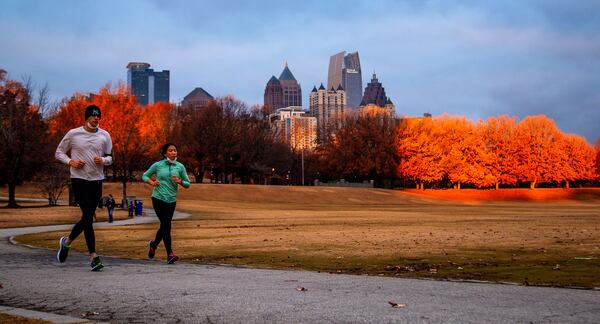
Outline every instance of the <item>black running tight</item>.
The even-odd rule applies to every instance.
[[[171,224],[176,204],[175,202],[171,203],[168,203],[156,198],[152,197],[153,208],[156,214],[160,221],[160,226],[156,234],[155,238],[153,242],[153,247],[156,248],[162,240],[163,241],[168,255],[172,252],[171,241]]]
[[[91,181],[75,178],[71,178],[72,189],[74,193],[76,202],[79,206],[82,212],[81,220],[75,224],[69,236],[70,241],[74,241],[83,231],[84,234],[89,253],[95,253],[95,236],[93,226],[93,217],[98,205],[98,202],[102,194],[102,180]]]

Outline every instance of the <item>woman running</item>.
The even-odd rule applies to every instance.
[[[152,259],[160,242],[164,241],[165,248],[167,253],[167,263],[172,264],[180,258],[173,253],[171,242],[171,223],[175,209],[178,186],[189,188],[190,184],[188,176],[184,165],[177,161],[177,146],[172,143],[167,143],[161,147],[161,153],[164,159],[153,164],[142,176],[142,180],[154,187],[152,194],[152,204],[156,214],[160,221],[160,226],[156,234],[155,239],[149,242],[148,258]]]

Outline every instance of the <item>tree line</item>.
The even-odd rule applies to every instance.
[[[101,127],[111,134],[113,141],[113,164],[107,170],[107,179],[123,183],[123,198],[127,193],[127,183],[135,179],[154,161],[161,158],[158,148],[166,142],[178,143],[180,159],[199,182],[206,178],[219,183],[276,184],[310,184],[316,179],[323,181],[339,179],[356,182],[373,180],[378,187],[415,185],[421,187],[471,186],[481,188],[517,185],[528,182],[533,189],[539,182],[569,185],[573,181],[591,181],[598,178],[600,166],[600,139],[595,150],[580,136],[561,133],[551,119],[544,116],[529,116],[520,121],[506,116],[495,117],[475,123],[465,118],[444,115],[433,118],[395,119],[383,110],[371,109],[344,118],[335,134],[331,134],[311,152],[301,152],[291,149],[279,134],[273,131],[263,106],[250,107],[231,96],[219,98],[199,109],[180,107],[172,103],[156,103],[142,107],[125,84],[103,86],[96,94],[76,94],[55,104],[52,110],[47,108],[46,87],[41,90],[36,101],[27,83],[7,79],[5,70],[0,70],[0,183],[9,187],[9,206],[16,206],[15,190],[23,181],[34,180],[40,184],[40,190],[47,195],[50,204],[55,204],[68,179],[68,169],[54,161],[54,149],[69,129],[83,125],[85,107],[94,103],[102,109]]]

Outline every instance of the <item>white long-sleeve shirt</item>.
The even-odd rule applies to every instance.
[[[102,129],[98,128],[96,132],[88,132],[82,127],[71,129],[64,137],[59,144],[55,153],[55,158],[65,164],[69,164],[70,160],[81,160],[85,162],[85,166],[79,169],[71,167],[70,170],[71,178],[77,178],[91,181],[104,179],[103,166],[112,164],[113,161],[110,155],[112,151],[112,140],[109,133]],[[103,161],[102,165],[97,165],[94,161],[94,157],[101,157]],[[70,157],[67,155],[70,151]]]

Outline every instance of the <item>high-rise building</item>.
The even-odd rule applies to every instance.
[[[330,57],[329,69],[327,86],[328,90],[332,88],[336,89],[340,84],[346,92],[348,108],[358,108],[362,98],[362,76],[359,56],[358,52],[346,54],[345,50]]]
[[[385,106],[387,99],[384,88],[377,78],[375,72],[372,78],[365,89],[364,95],[360,104],[361,106],[365,106],[369,104],[374,104],[381,107]]]
[[[265,89],[264,96],[264,105],[268,112],[274,112],[278,109],[284,107],[283,102],[283,92],[281,86],[281,84],[278,79],[273,75],[268,82]]]
[[[333,88],[326,90],[322,83],[319,88],[313,87],[310,96],[310,114],[315,117],[317,121],[317,126],[318,138],[321,142],[325,141],[330,133],[334,133],[341,127],[341,123],[344,116],[345,108],[347,105],[346,93],[342,86],[338,85],[337,89]]]
[[[303,111],[301,107],[287,107],[278,109],[275,113],[269,115],[269,120],[276,131],[286,143],[288,143],[293,150],[311,150],[316,147],[317,131],[317,121],[315,117],[307,116],[305,111]]]
[[[127,83],[138,100],[139,103],[143,106],[157,102],[169,102],[170,84],[170,74],[169,70],[164,70],[161,72],[156,72],[150,68],[150,64],[141,62],[130,62],[127,66]]]
[[[301,87],[288,67],[287,61],[284,68],[284,69],[278,79],[273,75],[270,80],[269,80],[265,89],[264,98],[264,104],[271,112],[283,107],[298,106],[302,106],[302,98]]]
[[[197,87],[184,97],[183,101],[181,102],[181,106],[187,108],[192,108],[197,109],[202,107],[206,107],[210,101],[214,100],[214,97],[207,92],[201,87]]]
[[[378,80],[375,73],[365,89],[364,95],[360,104],[361,107],[376,106],[387,109],[391,113],[389,114],[395,115],[395,107],[390,98],[386,96],[385,90],[381,83]]]
[[[288,67],[287,61],[285,67],[281,74],[279,78],[283,94],[283,103],[284,107],[295,106],[302,106],[302,99],[301,86],[297,81]]]

